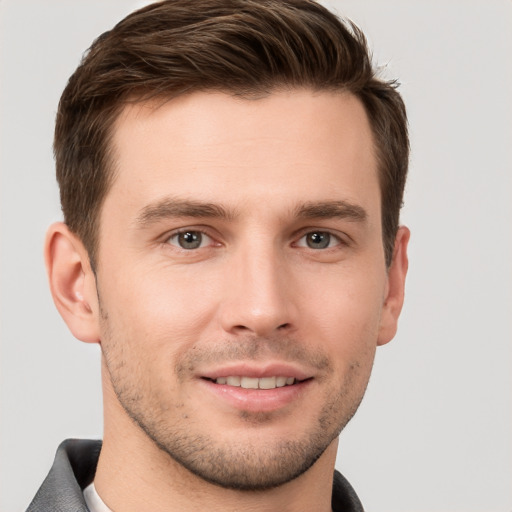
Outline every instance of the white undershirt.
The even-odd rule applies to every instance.
[[[93,482],[88,486],[84,489],[83,493],[85,501],[90,512],[113,512],[109,507],[108,508],[98,494],[96,490]]]

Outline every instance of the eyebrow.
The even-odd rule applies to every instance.
[[[165,198],[157,202],[147,205],[142,209],[137,217],[136,221],[142,228],[165,219],[185,217],[192,218],[213,218],[232,221],[239,215],[236,210],[226,208],[218,204],[198,201],[172,198]],[[300,204],[294,211],[294,217],[301,219],[327,219],[336,218],[359,222],[364,222],[367,218],[367,212],[361,206],[345,201],[322,201]]]
[[[366,210],[361,206],[345,201],[330,201],[326,202],[313,202],[300,205],[296,210],[296,217],[304,219],[329,219],[333,218],[346,219],[351,221],[362,222],[366,221],[368,216]]]
[[[142,209],[137,217],[137,223],[142,226],[146,226],[168,218],[190,217],[191,218],[216,218],[226,220],[233,220],[237,215],[235,211],[229,210],[217,204],[201,202],[192,200],[186,200],[171,198],[165,198],[155,203],[148,205]]]

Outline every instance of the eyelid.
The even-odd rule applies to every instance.
[[[217,246],[222,245],[218,241],[219,237],[212,234],[212,230],[203,226],[185,226],[166,232],[161,238],[161,242],[166,245],[170,245],[176,249],[188,252],[192,250],[182,248],[170,242],[171,238],[176,237],[183,233],[191,232],[195,232],[199,233],[210,240],[208,244],[195,250],[202,249],[213,246]]]
[[[316,228],[308,227],[300,230],[295,234],[294,239],[293,245],[308,248],[306,245],[298,245],[299,241],[309,234],[314,233],[325,233],[336,239],[339,243],[335,247],[340,246],[346,246],[350,245],[351,240],[350,236],[335,230],[324,228]],[[333,249],[334,247],[329,247],[323,250]]]

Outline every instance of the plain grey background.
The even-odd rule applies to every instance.
[[[413,151],[402,221],[412,229],[407,295],[399,332],[394,341],[378,350],[375,368],[362,406],[342,435],[337,466],[351,481],[369,512],[487,512],[512,510],[512,198],[512,4],[511,0],[419,1],[340,0],[327,3],[362,26],[386,77],[399,77],[409,113]],[[55,310],[47,287],[41,250],[46,226],[60,217],[51,146],[54,117],[61,90],[93,39],[143,2],[123,0],[0,0],[1,102],[1,262],[1,470],[0,511],[23,512],[48,471],[58,443],[66,437],[102,437],[99,349],[74,340]]]

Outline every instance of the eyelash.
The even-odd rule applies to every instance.
[[[302,233],[301,235],[294,244],[299,247],[303,247],[311,249],[316,251],[321,250],[325,250],[334,249],[339,246],[347,246],[348,244],[341,236],[332,232],[328,230],[322,229],[312,229]],[[299,242],[304,239],[315,234],[327,235],[329,237],[328,242],[329,246],[319,248],[315,248],[307,246],[307,240],[304,245],[299,245]],[[333,238],[336,242],[335,246],[330,246]]]
[[[181,235],[189,233],[199,234],[203,237],[207,237],[211,242],[215,242],[215,238],[208,234],[204,229],[192,228],[185,228],[173,232],[167,235],[164,241],[165,245],[171,245],[179,250],[188,251],[199,249],[203,249],[206,247],[190,248],[180,247],[179,245],[171,243],[171,239],[175,238],[176,239]],[[213,245],[220,245],[220,243],[216,243]],[[204,242],[201,240],[201,244]]]
[[[202,249],[206,249],[212,246],[221,246],[221,242],[216,242],[216,238],[210,234],[205,230],[200,228],[191,227],[177,230],[167,235],[163,241],[164,245],[170,245],[179,250],[186,252],[190,252]],[[295,242],[292,243],[292,246],[299,247],[316,251],[326,251],[335,249],[340,246],[348,246],[350,245],[346,238],[334,233],[331,230],[308,228],[301,231],[294,236]],[[171,239],[177,239],[180,235],[187,234],[185,233],[198,234],[202,237],[210,238],[210,241],[206,247],[201,246],[205,241],[200,239],[200,246],[187,248],[179,246],[179,242],[175,243],[171,243]],[[316,234],[328,235],[328,246],[315,248],[308,245],[308,242],[300,243],[303,239]],[[333,238],[336,242],[335,246],[330,246]]]

